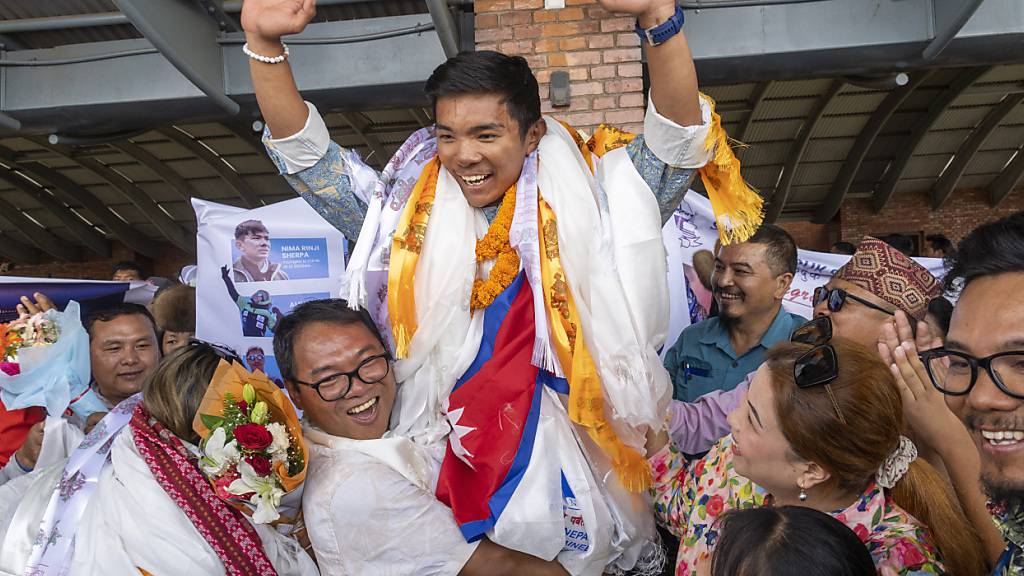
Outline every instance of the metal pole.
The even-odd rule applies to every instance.
[[[120,12],[103,12],[98,13],[6,20],[0,21],[0,34],[7,34],[72,29],[131,24],[127,16]],[[369,0],[318,0],[317,5],[322,7],[327,6],[365,3]],[[223,7],[224,11],[230,13],[240,13],[242,8],[242,2],[237,0],[224,1]]]
[[[922,58],[926,61],[930,61],[937,57],[952,41],[960,30],[964,27],[971,17],[982,4],[983,0],[968,0],[963,6],[955,18],[947,27],[937,34],[935,38],[928,44],[922,54]]]
[[[457,30],[453,16],[448,7],[446,0],[426,0],[427,5],[446,57],[451,58],[459,53],[459,42]]]

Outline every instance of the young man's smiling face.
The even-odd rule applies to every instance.
[[[535,150],[546,129],[543,119],[530,127],[524,139],[517,121],[511,116],[504,95],[493,93],[455,95],[438,98],[435,108],[439,159],[444,167],[453,175],[470,205],[474,207],[485,207],[500,201],[505,193],[519,178],[525,157]]]

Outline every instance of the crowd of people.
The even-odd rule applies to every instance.
[[[148,307],[125,303],[91,312],[84,322],[96,412],[49,414],[41,407],[0,411],[0,574],[309,574],[658,574],[663,569],[678,576],[1024,574],[1024,415],[1024,212],[980,226],[955,244],[944,236],[927,236],[923,255],[946,258],[947,274],[940,280],[912,258],[914,244],[901,234],[836,244],[831,251],[851,258],[813,293],[813,318],[792,314],[782,306],[797,270],[797,245],[784,229],[760,221],[760,199],[744,184],[711,101],[700,95],[680,9],[673,0],[599,0],[607,10],[634,14],[647,50],[651,96],[643,136],[603,127],[588,141],[568,125],[542,117],[537,80],[524,59],[487,51],[458,55],[436,69],[426,84],[437,125],[414,134],[375,177],[357,155],[331,141],[321,115],[297,90],[280,37],[301,32],[315,14],[313,0],[245,0],[242,21],[268,154],[294,189],[354,243],[343,297],[302,303],[286,314],[238,293],[235,284],[288,278],[268,257],[272,238],[262,222],[248,219],[234,231],[239,257],[221,268],[223,284],[261,337],[269,326],[287,405],[275,418],[301,418],[301,432],[282,432],[236,450],[210,432],[230,419],[260,428],[269,417],[246,387],[237,411],[214,419],[200,407],[232,377],[265,384],[263,348],[234,351],[195,338],[196,289],[184,284],[162,287]],[[673,342],[664,342],[668,302],[668,295],[661,229],[698,174],[712,198],[722,242],[694,256],[693,267],[715,303]],[[304,473],[283,497],[255,480],[297,463]],[[24,318],[55,307],[45,294],[32,294],[17,307]],[[116,264],[112,280],[142,279],[137,263]],[[279,443],[297,450],[263,462],[257,451]],[[57,463],[39,463],[44,441],[61,447]],[[222,478],[233,449],[239,472]],[[251,508],[248,496],[275,509]]]

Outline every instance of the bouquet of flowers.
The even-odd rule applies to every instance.
[[[229,503],[250,513],[254,523],[273,523],[280,519],[281,499],[304,482],[306,467],[306,452],[297,416],[290,401],[262,372],[250,373],[239,365],[222,362],[207,390],[193,423],[193,429],[202,437],[200,467],[210,480],[217,495]]]
[[[4,362],[11,363],[18,363],[18,351],[22,348],[44,346],[56,343],[60,334],[59,326],[52,317],[55,311],[38,312],[31,316],[24,316],[9,323],[0,325],[0,340],[3,346]]]
[[[49,415],[60,416],[69,407],[84,419],[94,412],[106,412],[107,408],[89,387],[91,372],[89,353],[89,339],[80,319],[80,309],[77,302],[71,300],[63,312],[55,309],[24,317],[0,326],[0,343],[3,347],[3,361],[0,365],[0,396],[6,408],[13,410],[36,406],[45,407]]]

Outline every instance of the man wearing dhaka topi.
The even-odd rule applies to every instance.
[[[683,30],[683,13],[674,0],[599,0],[605,10],[634,16],[647,52],[651,90],[643,137],[602,125],[587,141],[572,127],[542,115],[537,82],[525,59],[488,51],[459,54],[435,69],[425,86],[437,124],[412,134],[378,175],[354,153],[331,142],[321,114],[300,96],[280,37],[300,33],[315,14],[314,0],[246,0],[242,16],[253,83],[267,129],[263,139],[272,159],[301,197],[350,238],[358,238],[349,262],[347,302],[368,310],[394,358],[398,392],[384,444],[361,439],[344,444],[405,473],[425,457],[435,464],[431,495],[449,507],[462,536],[471,543],[482,539],[547,560],[556,560],[570,574],[600,574],[607,570],[653,571],[657,536],[643,495],[652,477],[642,454],[646,429],[664,425],[671,384],[657,354],[667,333],[668,295],[661,228],[700,171],[725,243],[744,241],[760,223],[761,199],[744,184],[711,101],[698,94],[694,65]],[[314,485],[305,492],[307,513],[315,513],[331,495]],[[300,372],[294,378],[310,386],[331,375]],[[309,532],[315,550],[332,538],[318,538],[314,521]],[[374,409],[372,396],[364,408],[375,419],[389,416]],[[364,539],[387,532],[359,527]],[[334,528],[344,533],[346,518],[336,518]],[[391,569],[382,554],[377,574]]]

